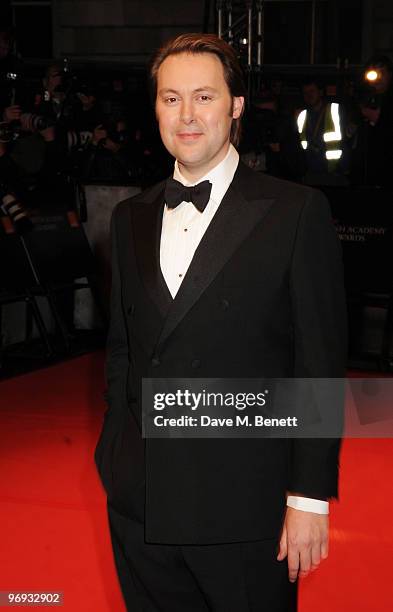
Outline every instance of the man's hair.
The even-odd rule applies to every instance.
[[[153,100],[156,98],[157,88],[157,77],[158,71],[161,65],[167,57],[184,53],[195,54],[200,54],[207,53],[214,54],[220,61],[223,68],[225,80],[232,98],[246,95],[246,90],[242,71],[235,52],[233,48],[223,40],[214,34],[190,33],[180,35],[175,38],[170,40],[161,48],[157,52],[153,58],[150,70],[150,74],[152,85]],[[239,144],[241,133],[241,117],[232,121],[230,139],[235,146]]]
[[[314,77],[311,77],[304,79],[301,86],[303,88],[307,86],[315,85],[320,91],[324,92],[324,86],[320,80],[318,78]]]
[[[45,72],[44,78],[47,78],[52,74],[50,73],[55,71],[63,75],[63,66],[61,62],[57,62],[55,61],[53,62],[52,62],[46,67]]]

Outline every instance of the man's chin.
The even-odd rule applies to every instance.
[[[182,155],[179,153],[175,156],[180,166],[195,168],[202,166],[206,163],[202,157],[195,155]]]
[[[195,163],[200,164],[198,163],[203,163],[203,158],[199,155],[194,155],[188,154],[190,155],[181,154],[179,153],[176,157],[178,158],[177,159],[183,163],[187,164],[191,164]]]

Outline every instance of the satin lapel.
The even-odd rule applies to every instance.
[[[173,301],[173,299],[163,277],[160,266],[160,241],[164,200],[162,190],[152,202],[140,202],[139,206],[134,206],[132,210],[132,222],[137,261],[142,280],[145,287],[151,298],[156,305],[163,317],[165,317]]]
[[[255,226],[265,216],[273,202],[275,198],[252,200],[245,200],[237,187],[232,183],[223,199],[219,208],[212,220],[195,253],[186,275],[170,309],[158,342],[158,348],[162,345],[214,279],[235,251],[250,233]]]

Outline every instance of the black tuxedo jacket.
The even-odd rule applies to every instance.
[[[253,540],[278,537],[285,509],[286,490],[318,498],[337,497],[339,441],[304,439],[141,439],[141,377],[222,377],[249,378],[272,377],[344,377],[346,354],[346,319],[340,248],[326,199],[318,191],[255,173],[240,163],[232,183],[200,244],[174,301],[160,271],[159,258],[164,182],[118,205],[112,217],[112,308],[107,357],[108,408],[96,452],[96,462],[110,503],[123,513],[144,520],[147,542],[182,544],[202,544]]]

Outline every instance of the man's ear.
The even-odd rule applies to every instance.
[[[240,97],[235,97],[233,98],[232,111],[232,118],[234,119],[238,119],[243,114],[244,106],[244,101],[245,101],[243,96],[238,96]]]

